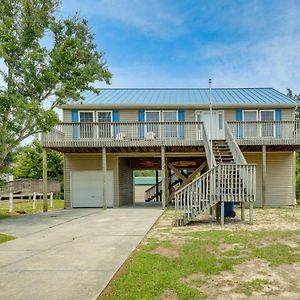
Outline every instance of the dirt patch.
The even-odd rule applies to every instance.
[[[180,255],[180,254],[179,250],[175,248],[171,248],[163,247],[160,246],[158,247],[152,251],[151,252],[151,253],[163,256],[170,257],[176,257]]]
[[[298,288],[296,274],[300,274],[300,263],[288,265],[282,265],[275,267],[270,267],[266,261],[259,259],[255,259],[235,266],[233,271],[227,271],[217,275],[210,276],[206,276],[202,273],[194,273],[180,281],[196,288],[200,291],[208,295],[207,299],[222,300],[233,299],[231,300],[244,299],[252,300],[261,299],[273,299],[292,300],[300,299],[300,288]],[[199,286],[197,286],[197,282],[203,283]]]
[[[178,300],[178,298],[175,292],[169,289],[168,289],[166,290],[165,290],[163,294],[158,297],[157,300]]]

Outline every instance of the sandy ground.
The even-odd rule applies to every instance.
[[[198,289],[208,295],[207,299],[222,300],[255,299],[274,299],[295,300],[300,299],[300,287],[298,279],[300,272],[300,263],[286,264],[271,266],[267,261],[260,259],[253,259],[234,267],[232,271],[223,272],[217,275],[208,276],[201,273],[196,273],[182,279],[183,282]],[[168,212],[158,221],[156,225],[148,235],[149,238],[154,238],[163,241],[171,241],[173,245],[182,244],[190,238],[183,234],[198,231],[221,230],[237,231],[279,231],[300,230],[300,209],[296,208],[275,209],[254,209],[254,225],[250,225],[245,221],[241,221],[238,209],[236,220],[227,220],[225,225],[221,226],[216,223],[213,218],[208,215],[203,217],[197,222],[191,224],[185,227],[172,227],[173,216],[173,212]],[[280,243],[288,246],[296,253],[300,254],[300,232],[291,238],[280,240]],[[253,291],[251,295],[247,295],[241,291],[240,287],[256,280],[259,280],[264,283],[263,288],[258,291]],[[179,255],[178,251],[162,247],[158,247],[154,253],[166,256],[175,256]],[[219,246],[218,251],[228,251],[244,245],[236,244],[223,244]],[[176,294],[169,290],[166,290],[159,299],[177,299]],[[269,241],[261,240],[259,246],[266,246],[278,241]],[[203,280],[207,282],[199,287],[193,285],[192,283]]]

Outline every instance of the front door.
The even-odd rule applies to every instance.
[[[224,139],[224,111],[212,111],[212,113],[209,112],[211,111],[198,111],[200,112],[196,112],[196,121],[200,121],[203,122],[205,127],[207,131],[207,135],[209,139],[216,139],[216,140],[220,139]]]

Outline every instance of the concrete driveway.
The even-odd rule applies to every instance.
[[[47,299],[93,299],[102,291],[115,273],[140,242],[161,214],[163,210],[156,208],[122,208],[105,210],[95,209],[83,209],[65,210],[43,214],[23,216],[18,218],[7,219],[0,221],[0,232],[19,237],[15,240],[0,244],[0,299],[20,299],[24,300]]]

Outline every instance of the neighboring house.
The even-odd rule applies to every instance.
[[[135,177],[134,180],[134,201],[137,202],[145,202],[147,199],[148,201],[146,190],[148,193],[148,190],[152,188],[155,184],[156,186],[156,178],[154,177],[142,176],[144,177]],[[149,197],[149,201],[153,200],[155,197],[151,199],[151,197]],[[160,181],[161,179],[159,178],[158,180]],[[159,200],[159,199],[160,198],[156,199]]]
[[[186,205],[198,206],[198,211],[213,205],[220,201],[248,202],[260,206],[287,206],[295,204],[295,151],[300,145],[299,125],[294,120],[296,104],[294,100],[272,88],[213,88],[212,93],[212,114],[209,110],[209,89],[149,89],[102,89],[99,95],[85,93],[86,100],[80,103],[71,101],[63,107],[63,122],[50,132],[43,135],[42,142],[44,147],[63,152],[65,173],[64,179],[65,201],[66,208],[79,207],[117,207],[134,202],[133,170],[138,169],[162,169],[162,182],[153,190],[162,194],[163,207],[176,196],[183,207],[176,209],[187,209]],[[197,214],[190,206],[190,215]]]

